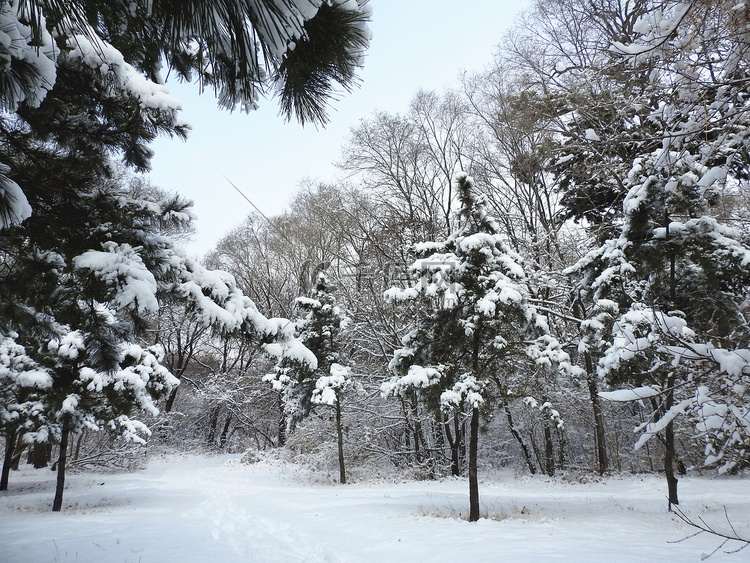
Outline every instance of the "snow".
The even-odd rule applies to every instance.
[[[447,390],[442,393],[440,397],[440,403],[442,411],[451,412],[459,408],[464,405],[468,405],[474,408],[478,408],[484,401],[482,394],[482,384],[473,376],[469,374],[464,374],[454,385],[452,389]]]
[[[48,372],[41,370],[30,370],[19,373],[16,377],[16,382],[18,386],[41,389],[48,389],[52,387],[52,378]]]
[[[553,166],[557,166],[566,163],[576,157],[572,154],[568,154],[560,158],[554,162]]]
[[[431,561],[564,561],[593,562],[696,561],[719,546],[719,540],[704,534],[675,544],[694,531],[666,510],[663,476],[618,476],[585,483],[558,477],[514,477],[510,471],[483,478],[480,488],[482,513],[489,516],[472,525],[456,517],[467,510],[466,479],[408,482],[366,482],[333,486],[334,475],[313,474],[299,466],[268,459],[252,465],[242,464],[238,456],[214,457],[178,456],[152,460],[147,469],[135,473],[70,475],[62,513],[49,512],[54,490],[54,473],[46,469],[35,470],[27,466],[12,474],[8,491],[0,493],[0,562],[15,563],[34,561],[121,562],[322,562]],[[725,530],[724,507],[738,532],[747,534],[750,517],[750,489],[743,479],[690,476],[680,479],[681,509]],[[710,561],[744,561],[748,552],[728,556],[721,550]]]
[[[295,339],[284,340],[284,341],[265,344],[264,347],[265,352],[277,359],[286,358],[301,364],[307,365],[311,369],[316,369],[318,365],[318,361],[314,354],[299,341]]]
[[[15,111],[23,101],[33,107],[38,107],[46,96],[47,92],[54,86],[56,79],[56,66],[57,52],[54,41],[46,29],[44,16],[39,12],[41,34],[34,38],[31,28],[19,21],[19,11],[22,7],[17,0],[10,2],[5,1],[0,4],[0,75],[3,81],[3,98],[0,102],[0,109]],[[31,72],[13,72],[13,68],[30,67]]]
[[[49,343],[48,347],[51,352],[55,352],[59,356],[66,359],[74,360],[78,358],[80,352],[86,349],[83,337],[79,331],[72,331],[63,336],[61,340],[54,339]]]
[[[415,389],[422,389],[439,383],[441,377],[441,373],[439,369],[432,367],[425,367],[418,365],[409,366],[407,374],[403,376],[395,376],[381,385],[381,392],[383,397],[402,397],[407,395],[410,390]],[[392,361],[391,369],[395,368],[395,363]],[[408,357],[408,354],[400,354],[401,356]],[[398,357],[398,350],[394,357]]]
[[[158,287],[155,277],[146,265],[136,249],[127,244],[118,244],[110,241],[102,245],[106,251],[89,250],[74,258],[74,264],[78,268],[91,270],[94,275],[111,286],[117,288],[113,301],[116,306],[125,309],[135,309],[139,314],[156,312],[160,308],[156,295]]]
[[[651,438],[664,430],[668,424],[678,416],[685,413],[687,409],[694,404],[695,399],[691,397],[673,406],[655,422],[646,424],[644,428],[636,428],[636,431],[644,430],[635,444],[633,449],[638,450]]]
[[[351,367],[342,365],[334,362],[330,367],[330,375],[320,376],[316,382],[316,388],[311,399],[313,403],[334,406],[338,401],[339,394],[346,390],[351,385],[352,372]]]
[[[618,402],[632,401],[652,397],[659,395],[661,391],[652,387],[645,386],[633,389],[623,389],[606,392],[600,392],[599,396],[605,399]]]
[[[586,129],[585,134],[585,139],[592,141],[598,141],[602,140],[600,138],[594,130],[589,128],[590,129]]]
[[[68,42],[70,50],[68,56],[80,59],[84,64],[106,76],[110,76],[125,91],[138,100],[142,108],[173,112],[179,111],[181,107],[180,102],[169,94],[168,88],[164,85],[153,82],[140,75],[137,70],[125,61],[123,55],[116,49],[103,41],[92,42],[89,38],[83,35],[77,35]]]
[[[6,176],[10,171],[10,167],[0,162],[0,199],[8,206],[7,214],[0,214],[0,229],[6,228],[12,225],[19,224],[31,216],[32,210],[25,195],[19,186],[12,180]],[[0,41],[2,36],[0,31]]]
[[[76,408],[77,408],[80,397],[75,394],[70,394],[65,399],[62,404],[61,412],[66,413],[71,413],[75,412]]]

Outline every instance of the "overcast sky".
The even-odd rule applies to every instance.
[[[481,71],[491,62],[495,47],[518,13],[530,5],[530,0],[475,0],[465,3],[443,0],[371,0],[373,19],[370,25],[374,36],[360,75],[362,86],[349,94],[344,93],[331,109],[329,125],[324,129],[283,122],[274,99],[262,100],[260,109],[250,114],[218,110],[211,91],[199,96],[197,86],[168,81],[171,93],[181,100],[183,107],[182,117],[194,127],[187,142],[174,139],[159,139],[152,146],[155,153],[151,176],[152,183],[169,191],[176,191],[195,201],[194,211],[198,215],[196,240],[188,251],[197,256],[206,254],[228,230],[239,224],[253,208],[224,178],[231,180],[264,214],[271,216],[281,212],[304,179],[333,181],[337,174],[335,165],[350,128],[377,111],[404,112],[417,89],[441,91],[456,86],[461,71]]]

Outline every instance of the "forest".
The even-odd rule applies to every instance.
[[[157,187],[148,182],[149,144],[157,135],[184,136],[190,132],[161,78],[165,69],[214,90],[222,107],[248,110],[270,90],[276,91],[285,117],[324,125],[333,90],[353,88],[369,39],[367,1],[222,0],[223,11],[190,9],[201,2],[4,0],[0,4],[0,427],[5,444],[0,490],[6,489],[21,461],[58,471],[53,510],[61,510],[66,472],[137,468],[155,451],[245,452],[248,458],[275,454],[335,474],[340,484],[394,473],[411,480],[468,477],[471,522],[480,518],[478,476],[495,467],[535,475],[663,474],[668,508],[679,505],[678,479],[688,473],[744,475],[750,465],[750,60],[750,5],[736,0],[536,0],[500,41],[491,69],[461,76],[450,91],[416,91],[406,112],[367,115],[344,141],[336,163],[349,179],[335,185],[308,180],[282,214],[269,217],[254,211],[199,261],[188,254],[193,212],[177,186]]]

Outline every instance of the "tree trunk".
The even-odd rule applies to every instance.
[[[402,411],[404,419],[404,428],[403,433],[405,448],[403,449],[407,452],[411,451],[411,424],[408,411],[405,400],[402,397],[401,401]]]
[[[67,456],[68,443],[70,431],[70,414],[66,413],[63,418],[63,422],[61,434],[60,451],[57,467],[57,479],[56,490],[52,510],[55,511],[60,511],[62,506]]]
[[[460,439],[457,440],[459,445],[459,465],[466,465],[466,423],[465,419],[462,421],[460,421],[460,416],[456,421],[461,423],[457,426],[460,428]],[[459,433],[457,428],[457,430],[457,436]]]
[[[558,459],[558,467],[564,470],[566,467],[566,456],[567,442],[565,433],[564,429],[557,429],[558,441],[559,452]]]
[[[548,421],[544,421],[543,429],[545,442],[545,466],[547,475],[553,476],[555,472],[554,452],[551,429]]]
[[[0,490],[7,490],[9,481],[9,473],[10,475],[12,457],[14,452],[17,438],[17,431],[11,431],[6,437],[6,444],[4,460],[2,470],[2,474],[0,478]]]
[[[504,408],[511,433],[517,441],[522,450],[523,455],[531,474],[536,474],[536,469],[530,451],[515,427],[510,410],[507,403]]]
[[[170,392],[165,405],[164,412],[171,412],[179,387],[180,386],[175,386]]]
[[[338,441],[338,454],[340,477],[340,483],[345,485],[346,480],[343,444],[343,434],[341,420],[341,409],[340,402],[337,397],[335,408],[336,410],[336,426]]]
[[[670,512],[673,504],[678,506],[677,486],[678,480],[675,475],[674,471],[675,449],[674,426],[672,419],[667,425],[665,429],[665,472],[668,488],[668,508]],[[667,395],[665,401],[665,405],[664,414],[668,413],[674,403],[674,392],[675,376],[671,373],[667,379]],[[670,258],[671,265],[670,272],[670,295],[673,308],[676,302],[675,255],[672,251]],[[666,229],[666,239],[670,238],[669,226],[670,220],[666,207],[664,221]]]
[[[469,522],[476,522],[479,518],[479,498],[478,487],[477,464],[478,437],[479,427],[479,411],[478,407],[473,407],[470,426],[469,455],[468,471],[469,483],[469,499],[470,503]]]
[[[83,440],[85,436],[85,430],[82,430],[78,437],[78,438],[76,442],[75,452],[73,458],[74,460],[78,460],[80,456],[80,453]]]
[[[598,469],[601,476],[609,470],[609,466],[607,457],[605,437],[604,418],[598,393],[598,389],[593,363],[589,354],[587,352],[585,359],[588,375],[588,386],[592,408],[593,409],[595,426],[595,441],[597,452]]]
[[[207,444],[214,444],[215,441],[219,415],[221,409],[221,405],[216,405],[211,411],[209,417],[209,430],[207,440]]]
[[[224,449],[227,441],[229,430],[231,423],[233,417],[231,411],[227,416],[220,437],[219,442],[220,448]]]
[[[13,451],[11,459],[11,470],[19,470],[20,460],[25,449],[26,445],[23,440],[23,433],[18,433],[17,436],[14,450]]]
[[[465,429],[461,422],[461,417],[459,412],[454,412],[453,418],[455,439],[456,444],[455,455],[457,476],[461,474],[462,465],[462,461],[465,461]]]
[[[435,446],[435,458],[438,463],[442,464],[445,460],[445,437],[442,426],[436,415],[435,420],[436,424],[430,424],[430,428],[432,429],[432,435]]]
[[[51,449],[49,443],[39,442],[35,442],[30,448],[30,458],[29,462],[37,469],[45,467],[49,464],[51,453]]]
[[[598,388],[596,378],[596,371],[590,354],[587,351],[584,356],[587,374],[587,381],[594,418],[595,428],[595,432],[594,436],[597,453],[598,470],[601,476],[609,470],[609,465],[606,450],[606,442],[603,413],[598,393]],[[577,315],[582,319],[585,314],[583,306],[580,300],[576,300],[574,305]]]
[[[450,425],[446,414],[443,425],[451,452],[451,474],[455,476],[460,476],[460,459],[459,455],[460,445],[459,443],[460,439],[460,424],[458,420],[458,414],[454,412],[454,426],[456,433],[455,441],[451,432]]]
[[[665,429],[665,460],[664,462],[665,472],[668,488],[668,508],[671,512],[672,505],[678,505],[677,485],[678,481],[674,472],[675,447],[674,428],[674,421],[672,420],[667,425]],[[669,409],[673,406],[674,396],[673,386],[674,382],[672,376],[668,380],[668,389],[665,404],[665,413],[669,412]]]
[[[428,456],[423,452],[422,448],[426,443],[423,433],[421,418],[418,407],[418,402],[416,397],[414,394],[411,399],[411,408],[413,420],[415,455],[415,460],[419,463]]]
[[[286,417],[285,415],[283,401],[281,393],[277,393],[277,402],[279,411],[278,426],[278,438],[277,442],[279,447],[283,447],[286,442]]]

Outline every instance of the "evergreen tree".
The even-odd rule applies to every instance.
[[[462,174],[456,181],[461,205],[459,215],[462,225],[443,241],[417,243],[413,248],[416,260],[411,268],[413,284],[405,289],[393,288],[385,293],[391,300],[418,300],[421,306],[414,327],[403,339],[403,347],[395,352],[390,368],[397,374],[382,387],[385,396],[403,396],[415,389],[429,407],[440,414],[470,410],[469,464],[470,522],[479,519],[479,503],[477,469],[477,450],[481,411],[489,414],[494,404],[514,395],[522,395],[530,388],[524,378],[525,366],[518,363],[528,359],[530,369],[553,370],[560,364],[572,370],[567,355],[550,335],[546,319],[528,302],[528,293],[524,286],[525,274],[520,256],[510,249],[496,221],[486,213],[483,201],[476,197],[472,179]]]
[[[10,395],[3,395],[3,412],[15,413],[1,420],[7,443],[21,439],[60,442],[59,480],[54,509],[60,510],[65,470],[65,446],[70,435],[86,428],[114,427],[130,439],[147,431],[142,424],[128,418],[135,409],[156,413],[155,401],[177,381],[160,365],[162,352],[158,348],[146,349],[134,344],[161,304],[180,301],[199,322],[225,332],[261,334],[261,338],[280,336],[276,348],[282,350],[293,336],[284,330],[284,321],[266,319],[240,291],[229,274],[210,272],[185,255],[164,232],[184,230],[193,218],[189,202],[177,196],[151,197],[128,192],[114,173],[113,156],[120,156],[125,165],[140,171],[148,168],[151,153],[146,145],[159,133],[183,136],[187,128],[177,117],[178,102],[167,94],[166,89],[143,78],[114,49],[79,36],[57,55],[55,84],[36,105],[19,103],[16,112],[0,115],[0,148],[5,170],[34,213],[19,212],[18,202],[7,208],[5,228],[0,229],[0,333],[8,346],[21,346],[15,357],[27,354],[49,378],[30,378],[25,362],[11,361],[14,386]],[[13,407],[19,399],[41,405],[30,409]]]
[[[38,108],[53,88],[77,88],[77,110],[48,103],[48,128],[70,136],[79,134],[78,120],[118,110],[111,104],[97,107],[90,102],[102,96],[91,96],[91,89],[127,89],[139,104],[130,126],[139,126],[141,139],[120,139],[124,160],[138,168],[146,168],[149,152],[141,143],[164,131],[165,122],[155,109],[165,110],[173,133],[184,134],[188,126],[170,117],[180,105],[168,97],[161,73],[163,62],[182,79],[189,80],[196,74],[202,86],[214,87],[222,108],[255,108],[260,95],[272,88],[280,92],[282,109],[288,118],[294,113],[301,122],[326,122],[326,105],[332,94],[334,81],[350,90],[369,40],[369,9],[353,0],[227,0],[219,3],[159,1],[117,1],[1,0],[0,5],[0,106],[7,114],[2,117],[7,129],[14,120],[13,113]],[[6,152],[20,149],[13,142],[0,153],[0,226],[22,221],[31,214],[30,195],[22,187]],[[114,143],[105,136],[119,138],[131,135],[131,127],[124,133],[104,127],[100,134],[106,146]],[[71,63],[88,67],[88,73],[77,72],[73,83],[68,69]],[[14,132],[15,137],[27,134],[22,128]]]
[[[5,454],[0,481],[0,490],[7,490],[12,456],[19,439],[27,433],[44,426],[45,416],[44,393],[52,386],[52,378],[48,371],[37,364],[16,341],[18,334],[11,332],[9,336],[0,338],[0,427],[5,437]]]
[[[655,416],[636,446],[663,430],[665,445],[665,466],[670,506],[678,503],[675,458],[674,418],[689,412],[708,441],[706,462],[727,470],[746,464],[748,434],[742,421],[747,416],[748,350],[750,332],[745,318],[746,296],[750,279],[750,241],[745,232],[729,224],[722,208],[748,178],[750,155],[746,132],[750,123],[747,98],[749,41],[745,27],[746,11],[734,9],[731,1],[713,4],[666,2],[652,6],[636,23],[637,40],[615,45],[634,74],[648,68],[651,82],[659,87],[660,103],[646,117],[655,129],[659,145],[644,144],[627,173],[620,178],[626,190],[616,234],[570,268],[608,320],[597,324],[606,343],[598,368],[615,386],[640,386],[632,395],[613,395],[633,399],[649,395],[659,400]]]
[[[14,59],[6,71],[16,82],[15,91],[26,90],[21,96],[43,97],[44,80],[35,84],[34,77],[40,45],[48,46],[49,31],[55,36],[61,50],[67,40],[83,37],[100,46],[110,45],[145,76],[156,83],[161,81],[163,64],[186,80],[197,77],[201,84],[215,89],[222,107],[233,109],[240,105],[246,110],[253,108],[261,95],[272,85],[282,90],[282,106],[288,118],[293,112],[302,120],[325,120],[325,103],[330,99],[334,81],[349,89],[355,81],[354,72],[360,65],[370,37],[366,22],[370,14],[368,7],[353,0],[223,0],[209,4],[194,0],[185,1],[163,0],[115,1],[3,0],[3,11],[12,35],[25,34],[26,46],[19,42],[9,46],[4,42],[1,53]],[[55,83],[47,78],[47,89]]]
[[[273,388],[280,392],[282,409],[289,429],[293,429],[295,425],[307,416],[316,404],[335,407],[335,420],[338,445],[340,480],[342,484],[346,482],[343,448],[343,432],[341,420],[341,403],[343,395],[353,384],[349,360],[342,350],[342,339],[348,320],[343,310],[338,306],[326,276],[321,272],[317,276],[314,286],[307,297],[297,297],[296,302],[299,309],[307,314],[296,323],[296,333],[299,340],[318,359],[315,365],[306,358],[301,358],[291,349],[280,357],[274,368],[274,372],[265,376],[264,380],[272,383]]]

